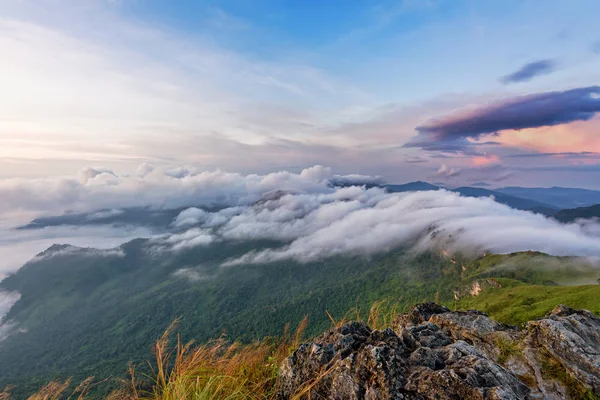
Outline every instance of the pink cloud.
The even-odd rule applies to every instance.
[[[596,118],[589,121],[578,121],[563,125],[526,129],[518,131],[501,131],[498,136],[494,136],[494,140],[506,146],[522,148],[542,152],[600,152],[600,119]]]
[[[502,163],[500,159],[497,155],[493,154],[484,154],[486,155],[479,156],[475,156],[470,159],[470,162],[472,165],[477,167],[490,165],[493,164],[497,164]]]

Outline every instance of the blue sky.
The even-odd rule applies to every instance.
[[[336,172],[380,175],[393,183],[419,179],[458,185],[487,180],[493,185],[566,186],[598,187],[600,180],[600,138],[595,86],[600,84],[600,29],[597,23],[599,1],[444,1],[440,0],[358,1],[295,1],[39,0],[0,0],[0,48],[6,61],[0,67],[0,153],[0,177],[26,179],[73,174],[85,167],[103,167],[128,172],[143,162],[163,166],[264,173],[282,169],[298,170],[316,163],[331,166]],[[551,113],[541,122],[525,116],[518,127],[503,123],[476,134],[448,134],[447,126],[469,126],[475,119],[495,118],[495,112],[516,101],[521,96],[535,96],[554,91]],[[565,114],[559,123],[552,122],[554,114]],[[582,97],[567,101],[570,92]]]

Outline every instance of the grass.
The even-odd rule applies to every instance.
[[[177,400],[184,399],[207,400],[240,400],[244,399],[261,400],[274,398],[275,384],[280,363],[298,346],[307,323],[305,318],[293,334],[286,329],[282,337],[278,339],[268,338],[256,343],[245,345],[237,343],[228,344],[223,337],[203,345],[196,345],[192,342],[183,345],[178,336],[175,344],[171,345],[169,340],[176,325],[172,324],[156,343],[153,350],[155,358],[149,365],[151,374],[137,374],[135,366],[130,366],[129,371],[130,380],[123,382],[123,388],[113,391],[107,398],[113,400]],[[71,396],[65,393],[69,385],[69,381],[52,381],[28,399],[32,400],[86,399],[87,390],[81,388],[84,383],[86,388],[91,384],[91,380],[83,383]],[[0,400],[10,399],[9,391],[0,393]]]
[[[544,353],[542,361],[542,373],[545,379],[553,379],[559,381],[565,386],[567,393],[566,393],[569,399],[578,400],[600,400],[600,397],[596,396],[577,379],[570,374],[560,361],[550,354]]]
[[[174,349],[169,346],[169,339],[176,324],[172,324],[154,346],[155,361],[151,366],[151,374],[137,378],[134,367],[130,367],[131,385],[131,394],[128,398],[132,400],[221,399],[225,400],[248,399],[269,399],[273,397],[279,364],[299,345],[308,321],[305,317],[294,333],[290,333],[287,326],[280,339],[266,338],[257,343],[242,345],[238,343],[228,344],[223,337],[203,345],[182,344],[178,336]]]
[[[497,321],[514,325],[522,325],[528,321],[542,317],[549,313],[557,304],[563,304],[578,309],[587,309],[600,316],[600,285],[566,286],[553,286],[527,285],[506,279],[496,279],[502,284],[502,288],[488,288],[476,297],[466,297],[458,301],[457,305],[458,309],[480,309]]]
[[[129,367],[129,379],[123,381],[121,387],[106,397],[110,400],[175,400],[184,399],[207,400],[269,400],[274,398],[276,390],[276,381],[281,363],[300,345],[308,322],[306,317],[293,332],[286,326],[282,336],[278,338],[267,337],[260,341],[249,344],[229,343],[222,337],[204,344],[188,343],[184,344],[177,334],[175,343],[171,343],[177,321],[169,327],[153,346],[154,360],[148,363],[148,373],[142,373],[135,365]],[[528,285],[516,280],[498,278],[501,288],[488,288],[476,297],[463,298],[458,303],[458,309],[476,308],[484,310],[493,318],[502,322],[518,325],[528,320],[541,317],[560,303],[576,308],[586,308],[600,315],[600,285],[568,287]],[[373,329],[383,329],[389,326],[393,319],[403,308],[401,304],[388,301],[376,301],[371,305],[364,320],[358,305],[337,319],[327,312],[333,326],[338,327],[349,321],[364,321]],[[560,362],[549,356],[544,358],[543,369],[545,376],[563,382],[571,399],[599,400],[567,372]],[[91,377],[84,381],[69,395],[69,380],[51,382],[29,398],[30,400],[89,399],[88,393],[94,385]],[[519,343],[500,335],[494,341],[499,351],[498,362],[503,364],[511,357],[520,354]],[[302,386],[292,398],[298,400],[304,397],[330,371],[326,369],[315,379]],[[10,387],[0,393],[0,400],[10,400]],[[530,376],[522,376],[522,381],[532,380]]]
[[[115,390],[107,398],[111,400],[179,400],[184,399],[207,400],[268,400],[274,398],[279,365],[300,345],[308,322],[306,317],[292,333],[287,325],[281,338],[267,338],[252,344],[229,343],[222,337],[206,344],[198,345],[192,342],[183,345],[178,335],[175,343],[171,345],[170,340],[178,321],[174,322],[156,342],[153,349],[154,361],[148,364],[150,374],[138,374],[135,365],[129,367],[129,380],[123,381],[122,388]],[[70,399],[85,400],[94,379],[90,377],[80,384],[72,394],[68,395],[69,380],[50,382],[28,400],[57,400],[66,398]],[[370,308],[365,321],[372,329],[382,329],[388,327],[396,313],[399,305],[386,301],[375,301]],[[357,305],[338,320],[327,313],[334,327],[339,327],[351,320],[361,321],[361,311]],[[318,377],[302,386],[292,398],[300,400],[324,377],[328,374],[330,370],[324,370]],[[6,388],[4,392],[0,392],[0,400],[10,400],[10,388]]]
[[[521,354],[521,350],[519,346],[519,343],[515,341],[508,337],[502,336],[498,336],[494,341],[495,346],[499,351],[498,360],[497,358],[498,363],[503,364],[512,356],[516,356]]]

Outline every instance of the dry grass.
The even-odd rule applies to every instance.
[[[47,384],[36,393],[28,398],[28,400],[57,400],[66,398],[71,399],[84,400],[93,386],[94,377],[88,377],[75,388],[70,395],[66,396],[65,392],[66,392],[70,385],[70,380],[60,381],[54,381]],[[9,399],[9,396],[3,397],[0,392],[0,400]]]
[[[387,300],[382,300],[380,301],[375,301],[371,306],[366,320],[362,320],[360,310],[358,306],[355,307],[346,312],[342,318],[336,320],[328,311],[325,311],[332,323],[333,327],[338,328],[351,321],[364,321],[370,328],[380,330],[384,329],[390,326],[391,322],[398,313],[399,307],[399,303],[392,303]]]
[[[230,344],[223,337],[203,345],[197,345],[192,342],[183,345],[178,335],[175,345],[171,345],[170,339],[177,324],[177,320],[172,324],[155,344],[153,349],[155,360],[149,364],[150,374],[138,374],[134,366],[129,367],[129,379],[123,381],[123,387],[109,394],[107,400],[180,400],[184,399],[207,400],[229,400],[246,399],[263,400],[273,398],[279,365],[300,343],[309,319],[304,318],[295,331],[291,333],[287,325],[281,338],[266,338],[262,341],[246,345],[236,343]],[[71,399],[84,400],[93,386],[93,376],[83,381],[69,396],[67,391],[71,380],[50,382],[28,400],[48,400]],[[0,395],[0,400],[10,400],[10,388],[6,388]]]
[[[170,347],[169,339],[176,325],[172,324],[154,346],[155,363],[150,364],[151,373],[146,376],[137,377],[134,367],[130,367],[130,391],[128,399],[135,400],[214,399],[272,399],[279,365],[300,343],[304,331],[307,325],[306,317],[294,332],[290,332],[287,325],[280,339],[267,338],[254,344],[242,345],[238,343],[228,344],[223,337],[204,345],[196,345],[192,342],[183,344],[178,336],[174,347]]]
[[[309,319],[304,318],[295,331],[290,331],[288,324],[284,329],[283,335],[279,338],[267,338],[252,344],[229,343],[223,337],[202,345],[191,342],[184,344],[177,334],[175,343],[170,343],[178,321],[174,321],[153,346],[154,360],[148,363],[149,373],[139,373],[135,366],[129,366],[129,379],[123,381],[122,388],[112,392],[106,399],[113,400],[179,400],[184,399],[207,400],[233,400],[242,399],[265,400],[274,398],[279,364],[299,346]],[[84,400],[94,386],[93,376],[84,381],[69,395],[70,380],[50,382],[37,393],[31,396],[28,400],[48,400],[71,399]],[[383,329],[389,326],[399,307],[386,301],[379,301],[372,304],[365,322],[373,329]],[[351,320],[362,321],[359,308],[355,307],[347,312],[341,319],[336,320],[327,312],[334,326],[339,327]],[[329,369],[325,369],[316,379],[306,383],[293,398],[298,399],[305,397],[317,383],[329,373]],[[0,400],[10,400],[10,388],[6,388],[0,395]]]

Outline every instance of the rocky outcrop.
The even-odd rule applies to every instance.
[[[600,320],[589,311],[576,311],[560,305],[545,318],[531,322],[522,330],[496,322],[483,313],[477,311],[455,312],[434,303],[417,304],[409,313],[397,316],[390,327],[384,330],[374,330],[362,322],[353,322],[330,330],[308,343],[302,345],[280,365],[277,398],[340,399],[555,399],[600,394]]]

